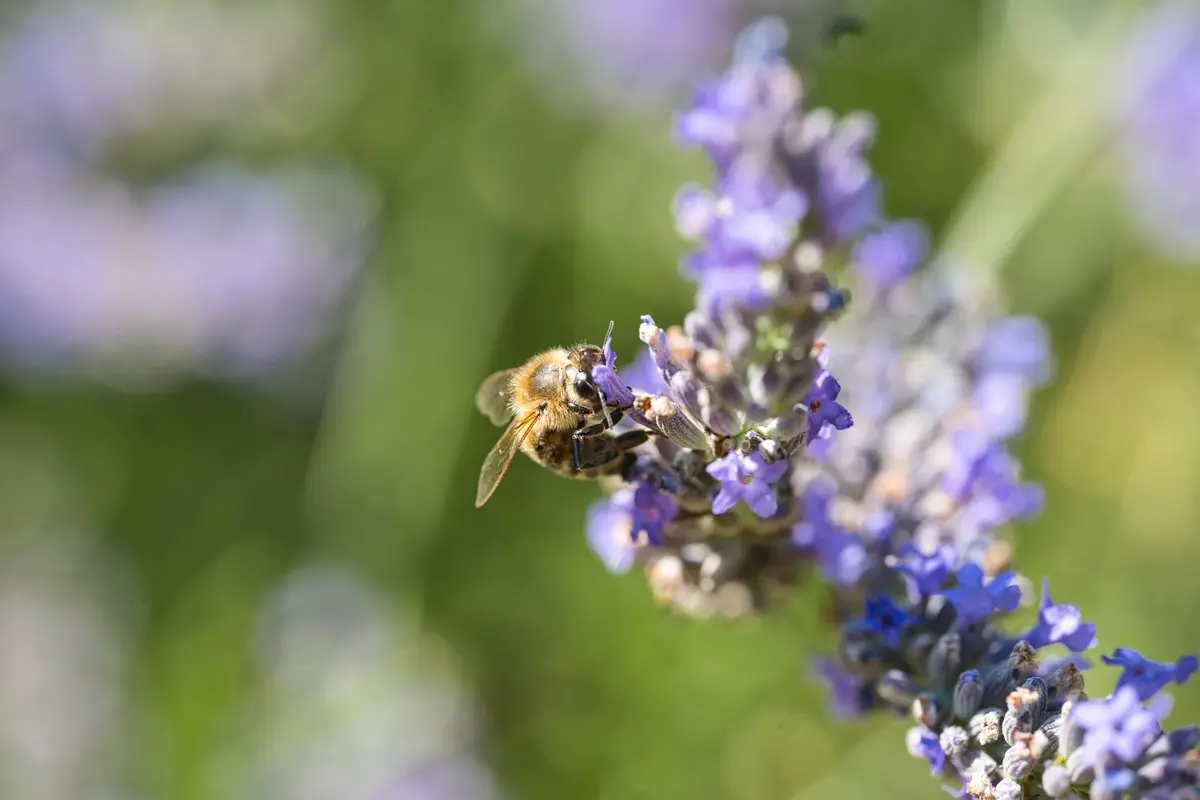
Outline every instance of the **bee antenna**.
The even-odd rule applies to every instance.
[[[602,406],[604,416],[607,424],[609,428],[613,428],[613,422],[609,410],[607,402],[607,398],[604,398],[604,402]],[[603,398],[603,393],[601,390],[601,394]]]

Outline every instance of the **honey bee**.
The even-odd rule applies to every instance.
[[[647,441],[650,433],[638,429],[617,435],[608,430],[623,418],[623,409],[607,404],[590,370],[605,361],[602,348],[584,343],[571,348],[557,348],[537,354],[518,367],[493,373],[482,382],[476,394],[476,407],[497,426],[512,421],[482,464],[475,505],[480,508],[493,494],[518,450],[555,472],[569,477],[594,478],[614,473],[623,474],[637,459],[629,450]]]

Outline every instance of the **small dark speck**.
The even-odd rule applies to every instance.
[[[860,16],[847,12],[835,14],[825,27],[822,37],[825,46],[835,46],[844,36],[860,36],[866,31],[866,21]]]

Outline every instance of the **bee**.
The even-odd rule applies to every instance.
[[[860,36],[866,31],[866,22],[862,17],[850,12],[843,11],[834,15],[822,30],[822,42],[828,47],[834,46],[843,38],[847,36]]]
[[[482,382],[475,396],[477,408],[496,425],[510,424],[486,458],[480,474],[475,505],[480,508],[493,494],[518,450],[522,450],[534,460],[561,475],[582,478],[595,478],[611,474],[624,474],[637,460],[630,450],[649,440],[649,432],[637,429],[617,435],[608,430],[623,418],[623,409],[607,404],[590,371],[604,361],[604,350],[594,345],[582,344],[569,348],[556,348],[537,354],[518,367],[493,373]]]

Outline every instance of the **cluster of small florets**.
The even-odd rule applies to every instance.
[[[806,557],[790,542],[799,507],[789,476],[809,443],[852,424],[851,416],[838,401],[839,384],[825,368],[827,353],[820,339],[825,324],[845,310],[849,294],[834,286],[827,269],[827,253],[846,249],[878,226],[878,186],[862,158],[873,131],[867,116],[838,119],[825,109],[804,110],[801,80],[781,54],[787,31],[773,20],[751,28],[740,39],[735,63],[726,74],[700,87],[692,105],[677,120],[677,137],[683,145],[704,147],[715,165],[714,188],[684,187],[674,201],[678,230],[699,245],[684,261],[684,272],[698,283],[696,307],[679,327],[662,328],[645,316],[638,332],[650,353],[620,375],[636,392],[630,418],[661,435],[644,450],[640,484],[620,489],[590,512],[589,539],[611,570],[623,572],[639,561],[646,565],[656,596],[689,613],[739,615],[764,607],[773,587],[791,582]],[[610,397],[624,387],[603,387]]]
[[[988,275],[929,260],[929,235],[918,222],[885,220],[879,206],[879,184],[862,158],[874,132],[870,117],[803,108],[801,81],[781,55],[786,31],[774,20],[743,33],[730,71],[702,88],[677,123],[681,144],[704,147],[715,164],[715,188],[684,187],[674,203],[678,228],[701,247],[684,261],[684,271],[698,283],[696,307],[680,326],[664,329],[645,316],[638,333],[649,351],[619,374],[608,340],[605,366],[594,375],[610,402],[631,407],[628,418],[659,435],[640,449],[637,469],[589,512],[588,535],[593,548],[614,573],[645,565],[655,597],[688,614],[740,616],[762,609],[805,570],[816,570],[830,583],[843,636],[837,657],[820,660],[815,671],[832,689],[834,711],[847,716],[881,708],[916,718],[907,745],[963,796],[982,798],[1197,798],[1200,729],[1161,730],[1167,698],[1155,696],[1169,682],[1183,683],[1196,669],[1195,655],[1164,665],[1122,648],[1103,660],[1125,669],[1112,697],[1094,702],[1084,692],[1081,658],[1040,662],[1040,650],[1057,645],[1075,655],[1096,645],[1096,631],[1071,604],[1054,603],[1044,582],[1037,624],[1015,637],[1004,618],[1034,594],[1029,582],[1008,570],[1009,548],[998,535],[1007,525],[1039,513],[1042,487],[1025,481],[1006,443],[1025,426],[1029,394],[1048,379],[1052,368],[1046,331],[1035,318],[1004,316],[1002,297]],[[854,307],[830,274],[845,269],[857,280]]]

